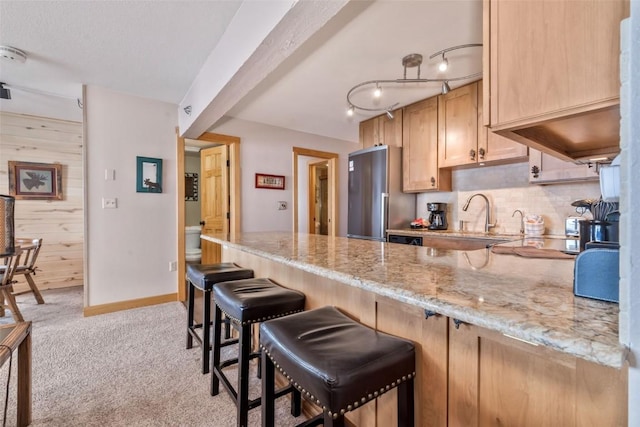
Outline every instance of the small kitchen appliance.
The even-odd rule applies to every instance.
[[[448,226],[446,216],[446,203],[427,203],[427,209],[429,212],[429,217],[428,219],[430,224],[427,228],[431,230],[446,230]]]

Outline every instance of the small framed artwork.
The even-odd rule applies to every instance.
[[[62,164],[52,164],[14,161],[8,161],[9,171],[9,193],[17,199],[34,199],[63,200],[62,183]]]
[[[255,173],[255,187],[258,188],[274,189],[285,190],[285,176],[264,174],[260,173]]]
[[[198,173],[185,173],[185,201],[198,201]]]
[[[137,156],[137,172],[136,191],[138,192],[153,193],[162,193],[162,159]]]

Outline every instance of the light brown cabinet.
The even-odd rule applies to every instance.
[[[440,168],[438,162],[438,98],[434,97],[408,106],[404,108],[403,129],[403,192],[451,191],[451,171]]]
[[[599,177],[595,165],[583,164],[578,164],[562,160],[543,152],[534,149],[530,149],[529,160],[529,182],[535,184],[547,184],[586,181],[598,181]]]
[[[453,90],[446,94],[439,96],[439,167],[452,167],[471,166],[525,161],[528,153],[526,146],[497,134],[487,129],[482,122],[482,96],[483,84],[481,80]]]
[[[626,367],[620,370],[610,368],[556,352],[547,348],[523,342],[489,330],[449,319],[448,400],[449,426],[509,426],[534,427],[546,425],[577,426],[590,425],[625,426],[627,413]]]
[[[484,123],[502,135],[563,159],[584,159],[605,154],[613,155],[619,151],[619,82],[620,21],[629,15],[629,0],[542,1],[534,0],[512,1],[484,0],[484,111]]]
[[[402,137],[403,125],[403,112],[401,108],[392,112],[393,118],[389,118],[386,114],[366,120],[360,123],[359,132],[359,137],[362,149],[380,145],[386,145],[402,147],[403,143]]]

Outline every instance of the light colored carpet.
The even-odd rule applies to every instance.
[[[236,424],[235,407],[222,387],[219,395],[214,397],[209,394],[210,375],[200,374],[200,347],[185,350],[186,334],[186,310],[182,304],[177,302],[90,317],[82,317],[82,287],[43,291],[46,304],[38,306],[31,294],[19,295],[18,303],[25,319],[33,322],[32,342],[33,354],[32,370],[33,412],[33,426],[201,426],[230,427]],[[16,358],[13,364],[7,421],[8,427],[16,423]],[[280,399],[277,408],[279,426],[292,426],[303,420],[289,416],[287,400]],[[8,361],[0,370],[0,397],[4,405]],[[260,426],[260,407],[250,411],[250,426]],[[260,395],[259,381],[252,375],[251,398]],[[10,313],[0,323],[11,323]],[[228,351],[236,351],[235,345]],[[235,378],[231,370],[229,376]]]

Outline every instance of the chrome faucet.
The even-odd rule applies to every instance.
[[[524,234],[524,215],[522,211],[518,209],[517,209],[512,213],[512,217],[514,217],[516,213],[519,213],[521,217],[520,220],[520,234]]]
[[[490,219],[490,203],[488,199],[484,194],[480,193],[476,193],[469,197],[464,205],[462,209],[463,211],[467,211],[468,208],[471,201],[474,197],[479,196],[485,200],[486,208],[485,232],[488,233],[490,229],[496,227],[496,223],[491,224]]]

